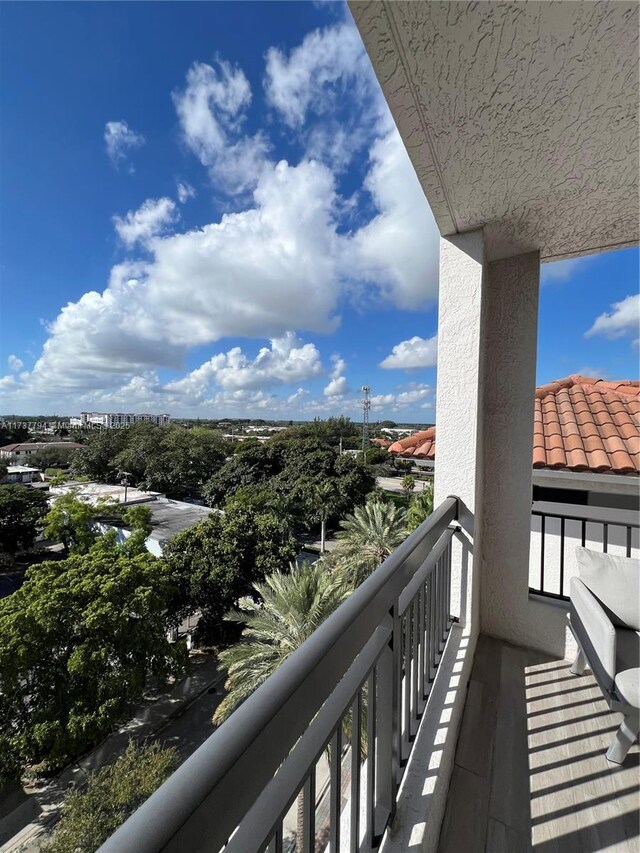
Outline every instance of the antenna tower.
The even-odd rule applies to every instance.
[[[364,395],[361,404],[363,413],[362,434],[362,448],[363,458],[368,445],[369,418],[369,414],[371,406],[370,394],[371,388],[365,385],[361,389]]]

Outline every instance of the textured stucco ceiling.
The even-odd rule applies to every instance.
[[[439,2],[424,2],[350,0],[350,6],[377,75],[442,234],[460,233],[485,224],[489,255],[498,258],[537,249],[545,259],[576,255],[638,242],[638,102],[638,4],[623,2]]]

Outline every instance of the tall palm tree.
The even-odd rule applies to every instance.
[[[279,667],[282,662],[309,637],[318,626],[333,612],[346,596],[346,590],[319,565],[306,563],[299,566],[291,565],[290,573],[275,572],[253,586],[260,597],[256,600],[246,598],[241,600],[241,609],[227,614],[227,619],[245,624],[241,641],[220,653],[219,658],[228,675],[226,685],[227,695],[217,709],[213,718],[214,724],[220,724]]]
[[[407,537],[405,510],[397,508],[395,504],[376,500],[359,507],[340,524],[342,529],[338,532],[339,545],[333,553],[337,569],[335,574],[352,588],[356,587],[378,567]]]
[[[226,615],[229,620],[245,623],[241,641],[220,653],[219,659],[229,675],[225,685],[228,692],[213,716],[213,724],[220,724],[280,666],[342,602],[348,593],[342,586],[317,564],[291,565],[290,573],[276,572],[266,577],[264,583],[255,583],[254,587],[261,600],[241,599],[241,609]],[[301,791],[297,806],[297,849],[302,850],[304,795]]]
[[[326,536],[326,526],[328,518],[332,515],[335,509],[336,490],[333,484],[329,482],[325,482],[315,486],[312,496],[312,511],[315,518],[320,521],[321,527],[320,552],[322,555],[325,550]]]
[[[433,491],[433,487],[430,483],[421,491],[414,495],[411,499],[407,513],[407,530],[410,532],[417,528],[433,511],[433,504],[434,498]]]
[[[266,504],[266,509],[275,514],[278,519],[282,536],[283,545],[293,534],[298,521],[295,502],[289,495],[274,493],[269,499]]]

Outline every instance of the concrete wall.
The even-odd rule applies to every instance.
[[[439,691],[434,691],[433,704],[424,718],[410,764],[406,772],[398,834],[390,837],[388,850],[394,853],[409,849],[436,850],[447,798],[455,751],[480,624],[480,575],[475,567],[476,529],[475,513],[482,474],[481,442],[482,436],[479,416],[481,378],[480,365],[483,289],[484,240],[482,230],[441,240],[438,336],[438,388],[436,417],[438,425],[438,464],[434,484],[434,498],[437,505],[449,495],[460,497],[460,531],[454,538],[452,548],[452,586],[451,611],[461,622],[452,632],[439,673],[443,692],[440,704],[435,701]]]

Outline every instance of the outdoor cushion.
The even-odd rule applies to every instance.
[[[596,552],[577,546],[576,555],[580,578],[602,604],[614,625],[640,631],[640,560]]]
[[[617,674],[615,680],[615,688],[617,696],[634,708],[640,708],[640,668],[629,669]]]

